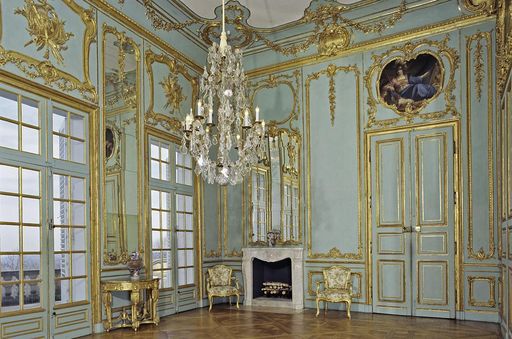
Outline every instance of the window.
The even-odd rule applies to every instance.
[[[54,108],[53,113],[53,157],[56,159],[66,160],[81,163],[85,163],[86,158],[85,143],[85,128],[84,117],[58,108]]]
[[[85,213],[86,209],[85,194],[85,179],[80,177],[75,177],[67,175],[53,174],[53,194],[54,242],[55,300],[56,304],[74,302],[86,300],[86,282],[87,278],[86,274],[86,222]]]
[[[194,284],[194,243],[193,238],[194,234],[193,229],[193,215],[192,196],[176,194],[176,218],[177,222],[176,226],[177,248],[178,266],[177,264],[178,284],[180,286]]]
[[[160,288],[169,288],[173,287],[172,278],[172,250],[171,225],[171,203],[170,205],[171,193],[157,190],[151,190],[151,207],[152,241],[152,259],[153,277],[160,277]]]
[[[267,223],[267,206],[268,184],[267,169],[256,168],[252,170],[251,181],[251,201],[252,211],[251,215],[252,235],[252,242],[266,241]]]
[[[24,310],[41,306],[40,296],[41,274],[41,175],[39,170],[16,166],[0,165],[0,225],[0,283],[1,293],[0,312],[6,312]]]
[[[194,229],[193,198],[193,174],[191,157],[187,154],[183,154],[178,150],[179,146],[174,143],[151,137],[149,147],[150,157],[149,162],[150,181],[149,179],[150,191],[152,245],[152,267],[153,277],[160,278],[160,288],[168,288],[193,286],[195,282]]]
[[[40,126],[39,103],[35,100],[23,96],[2,90],[0,90],[0,146],[29,153],[40,154]]]

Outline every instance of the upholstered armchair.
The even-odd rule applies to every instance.
[[[339,303],[344,302],[346,303],[347,313],[348,318],[351,318],[350,312],[352,292],[351,275],[350,269],[342,266],[333,266],[323,270],[323,275],[324,281],[317,281],[316,298],[316,303],[317,309],[316,316],[319,316],[319,302],[323,300],[325,311],[327,308],[327,302]],[[320,290],[321,284],[324,284],[324,289]]]
[[[213,297],[228,297],[231,305],[231,296],[236,296],[237,300],[236,307],[239,308],[239,298],[240,292],[238,279],[232,275],[232,270],[230,267],[223,265],[216,265],[207,270],[207,291],[209,303],[209,312],[212,309]],[[234,280],[235,285],[231,284]]]

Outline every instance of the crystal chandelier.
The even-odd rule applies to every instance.
[[[194,115],[192,108],[183,123],[184,130],[181,149],[183,153],[189,153],[196,162],[195,173],[203,177],[209,184],[216,183],[223,185],[240,183],[245,175],[250,172],[252,167],[265,156],[265,122],[259,119],[259,108],[255,108],[255,122],[251,121],[246,93],[246,78],[242,64],[242,52],[238,49],[233,49],[227,43],[227,38],[225,30],[225,4],[222,0],[222,31],[219,45],[215,41],[208,50],[207,65],[200,80],[200,90],[197,110]]]

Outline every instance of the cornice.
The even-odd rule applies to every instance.
[[[392,44],[402,43],[409,40],[449,32],[461,28],[481,23],[487,21],[491,21],[496,19],[496,15],[482,14],[476,14],[474,15],[459,17],[441,22],[437,24],[424,26],[392,35],[371,40],[353,44],[337,54],[330,56],[323,56],[318,54],[302,57],[287,61],[246,71],[247,77],[255,77],[285,70],[317,63],[329,61],[352,54],[366,51]]]

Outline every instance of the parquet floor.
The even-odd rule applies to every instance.
[[[224,339],[237,338],[367,338],[426,338],[430,339],[447,338],[500,338],[498,325],[491,323],[383,315],[352,312],[352,320],[347,320],[345,312],[329,311],[325,316],[322,312],[317,319],[313,310],[307,309],[300,313],[270,313],[268,309],[258,310],[241,309],[237,311],[235,307],[230,307],[226,305],[215,305],[210,314],[206,308],[181,313],[163,318],[159,326],[147,325],[142,326],[136,334],[130,329],[119,329],[105,334],[89,336],[84,338],[106,339],[129,338],[156,338],[160,339],[169,338],[220,338]]]

